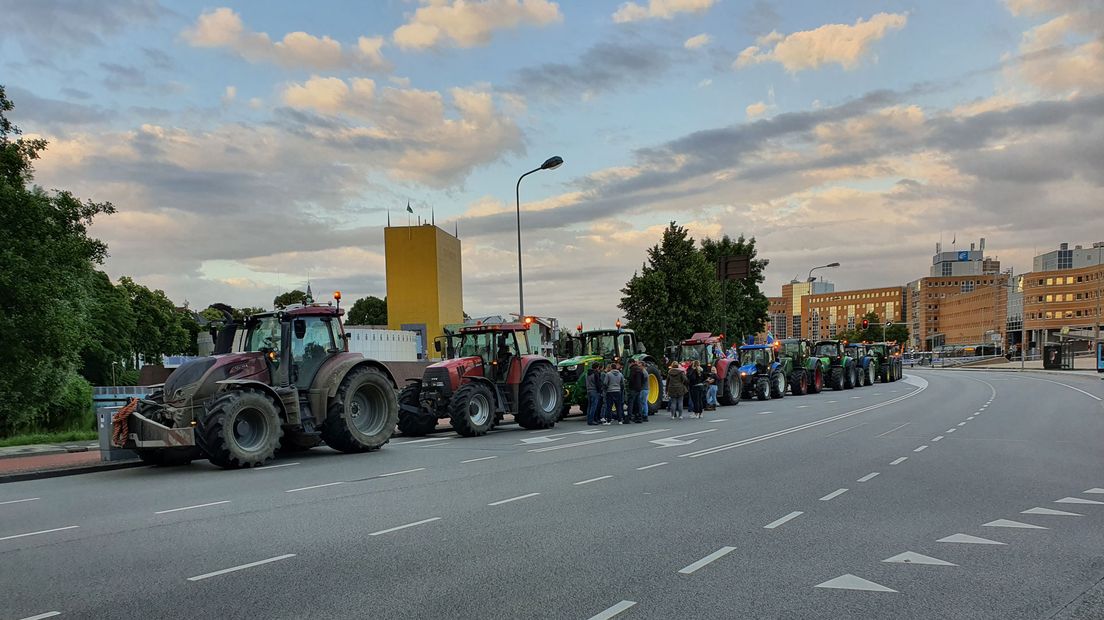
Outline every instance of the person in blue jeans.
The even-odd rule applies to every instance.
[[[592,364],[589,369],[585,382],[588,397],[587,420],[587,425],[601,425],[601,421],[599,417],[599,410],[602,402],[603,390],[603,377],[598,364]]]
[[[609,418],[615,423],[626,424],[630,423],[625,415],[624,409],[623,390],[623,376],[620,371],[618,364],[611,364],[608,368],[605,376],[606,396],[607,406],[610,410],[610,414]]]

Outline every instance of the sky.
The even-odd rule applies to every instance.
[[[766,294],[815,266],[838,260],[843,266],[826,274],[839,289],[899,285],[926,274],[938,240],[965,245],[985,236],[988,253],[1018,272],[1030,269],[1032,256],[1063,243],[1103,241],[1104,131],[1104,0],[979,0],[968,2],[701,0],[414,0],[196,3],[153,0],[0,0],[0,80],[17,109],[9,116],[28,134],[51,142],[36,168],[36,183],[116,205],[118,213],[97,219],[91,232],[109,244],[108,274],[162,289],[178,303],[268,306],[276,294],[311,282],[316,293],[340,289],[346,300],[385,293],[382,227],[407,222],[406,205],[462,239],[465,309],[473,317],[517,311],[516,178],[556,154],[565,165],[528,176],[520,187],[526,310],[571,324],[610,325],[619,316],[620,291],[672,220],[687,227],[693,237],[755,236],[760,258],[768,259]]]

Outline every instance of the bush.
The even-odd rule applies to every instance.
[[[36,430],[53,432],[95,429],[95,414],[93,400],[92,387],[87,380],[75,373],[70,373],[57,391],[54,398],[50,403],[43,417],[36,426]]]

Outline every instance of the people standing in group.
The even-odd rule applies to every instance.
[[[739,349],[737,343],[734,342],[730,347],[728,351],[727,356],[729,360],[739,360]]]
[[[605,383],[607,406],[610,413],[608,419],[615,423],[625,424],[629,423],[624,415],[623,382],[624,377],[620,371],[620,367],[617,363],[608,365],[605,377]]]
[[[687,378],[690,388],[690,396],[692,417],[696,418],[700,418],[704,408],[705,384],[705,374],[699,361],[694,360],[687,372]]]
[[[705,411],[714,411],[718,405],[717,395],[718,394],[720,378],[718,372],[719,362],[716,361],[709,366],[705,381],[706,387]]]
[[[600,409],[602,402],[604,393],[603,378],[599,364],[591,364],[588,370],[585,383],[588,397],[587,420],[587,425],[601,425]]]
[[[626,404],[627,414],[630,420],[635,423],[642,423],[642,418],[640,393],[646,389],[646,375],[641,362],[636,360],[631,360],[629,366],[627,384]]]
[[[683,400],[688,391],[687,375],[677,362],[671,362],[668,372],[667,379],[667,393],[670,404],[671,419],[681,419],[683,411]]]

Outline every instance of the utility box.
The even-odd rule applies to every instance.
[[[138,459],[138,455],[134,451],[114,447],[112,443],[112,436],[113,432],[112,417],[122,407],[99,407],[96,412],[101,460],[106,462]]]
[[[1043,346],[1043,369],[1064,370],[1072,370],[1074,367],[1074,357],[1072,347],[1070,343],[1061,343],[1057,344],[1047,344]]]

